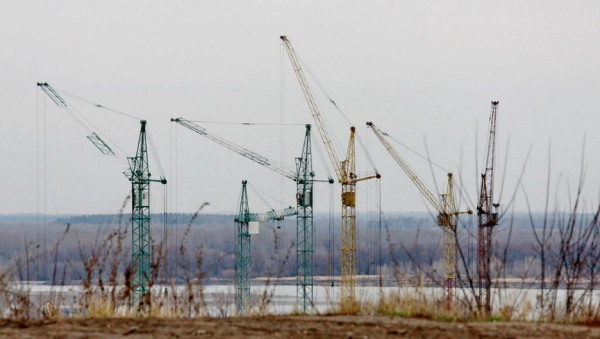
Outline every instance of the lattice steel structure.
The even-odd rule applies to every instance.
[[[446,193],[441,195],[441,201],[430,191],[409,165],[398,153],[385,138],[388,134],[382,131],[371,122],[367,122],[367,124],[375,134],[385,148],[415,185],[426,200],[435,208],[438,213],[437,221],[438,226],[442,227],[443,233],[443,282],[444,298],[448,307],[451,307],[455,293],[456,277],[456,227],[459,214],[472,214],[471,209],[460,213],[457,209],[454,190],[453,176],[451,172],[447,174],[448,179],[447,184]]]
[[[297,301],[298,311],[305,313],[312,313],[313,308],[314,264],[314,237],[313,214],[313,183],[318,182],[326,182],[333,184],[333,179],[325,180],[316,180],[312,167],[311,125],[307,124],[301,157],[296,158],[296,170],[289,169],[281,163],[267,158],[245,148],[235,144],[228,140],[213,133],[193,122],[182,118],[173,118],[171,120],[239,154],[296,182],[297,186],[296,195],[298,213],[297,218],[296,241],[297,265]]]
[[[237,314],[241,315],[245,314],[249,306],[250,296],[250,284],[251,246],[249,229],[250,215],[246,186],[247,182],[245,179],[242,183],[242,190],[240,203],[237,217],[235,219],[237,226],[236,230],[237,236],[237,282],[237,295],[236,300],[237,310]]]
[[[251,253],[251,239],[252,231],[250,224],[254,222],[256,223],[264,221],[282,221],[285,217],[298,214],[296,209],[291,206],[279,211],[273,210],[263,213],[250,213],[246,186],[248,181],[244,180],[242,183],[242,189],[240,203],[238,213],[235,219],[237,225],[236,230],[237,247],[236,256],[237,260],[236,265],[237,277],[236,281],[237,289],[236,306],[237,304],[237,315],[245,315],[250,306]]]
[[[297,194],[296,192],[297,208],[296,251],[296,267],[297,277],[296,282],[298,311],[304,313],[312,313],[314,303],[313,299],[314,273],[315,264],[314,257],[315,253],[314,248],[315,234],[313,220],[313,186],[315,173],[312,168],[312,151],[310,135],[311,129],[311,125],[306,125],[306,132],[301,157],[296,159]]]
[[[438,224],[443,230],[443,270],[444,292],[444,298],[448,306],[452,304],[455,294],[457,258],[456,256],[457,248],[456,237],[457,215],[456,203],[454,193],[453,174],[448,172],[448,177],[446,193],[442,194],[443,212],[438,215]]]
[[[489,137],[487,143],[487,148],[486,161],[484,171],[481,176],[481,185],[479,203],[477,209],[478,215],[478,306],[483,314],[488,314],[491,312],[491,274],[490,270],[492,242],[492,233],[494,228],[498,223],[498,214],[495,210],[499,205],[493,203],[494,173],[495,151],[495,145],[497,140],[496,131],[496,124],[497,112],[499,101],[492,101],[492,105],[489,123]]]
[[[102,152],[127,178],[132,184],[132,271],[131,286],[132,290],[131,301],[131,306],[141,312],[147,310],[150,305],[150,297],[148,284],[151,274],[151,259],[150,206],[150,182],[168,183],[165,178],[151,179],[148,157],[146,135],[146,120],[140,120],[141,127],[135,156],[126,159],[117,156],[113,150],[96,132],[92,131],[90,127],[75,109],[68,104],[49,83],[38,83],[37,85],[54,101],[56,105],[64,110],[79,129],[94,146]]]
[[[359,178],[357,177],[355,169],[355,153],[354,140],[355,128],[351,127],[350,139],[345,160],[340,161],[331,141],[330,133],[324,121],[300,63],[299,58],[286,36],[280,36],[290,59],[292,66],[318,130],[339,182],[342,186],[341,203],[342,201],[341,240],[342,247],[341,251],[342,307],[351,306],[355,301],[356,274],[357,270],[356,263],[356,182],[381,177],[379,173]]]
[[[132,175],[130,180],[132,185],[132,267],[133,274],[132,281],[132,307],[137,307],[139,311],[145,310],[150,304],[150,296],[148,282],[151,276],[151,270],[152,250],[150,224],[150,183],[155,181],[166,185],[166,179],[152,179],[149,170],[146,135],[146,120],[141,120],[141,129],[137,147],[136,156],[128,158]]]

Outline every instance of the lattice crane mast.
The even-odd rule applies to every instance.
[[[297,262],[297,301],[300,312],[311,313],[314,304],[313,299],[314,275],[314,235],[313,212],[313,183],[318,182],[324,182],[333,183],[333,179],[325,180],[316,180],[312,165],[311,125],[306,124],[306,130],[301,157],[296,158],[296,169],[292,170],[278,162],[267,158],[234,143],[209,131],[205,128],[193,122],[180,117],[171,120],[239,154],[296,182],[297,220],[296,242]]]
[[[249,209],[248,199],[246,186],[248,181],[244,180],[242,183],[242,190],[240,204],[238,214],[235,219],[237,226],[236,230],[237,236],[237,251],[236,255],[237,259],[237,291],[236,302],[238,315],[244,315],[248,310],[250,298],[251,258],[251,243],[250,239],[252,235],[258,235],[258,222],[274,220],[282,220],[286,217],[298,214],[296,209],[291,206],[279,211],[273,210],[263,213],[251,213]]]
[[[437,222],[444,232],[443,243],[443,261],[444,297],[450,306],[454,297],[456,278],[456,228],[458,215],[463,214],[473,214],[470,209],[464,212],[458,212],[454,195],[454,186],[452,173],[448,173],[447,191],[443,194],[440,202],[421,180],[408,164],[398,153],[386,139],[387,134],[379,129],[371,122],[367,122],[367,126],[369,126],[385,148],[419,190],[425,198],[438,213]]]
[[[373,175],[360,178],[356,175],[354,134],[355,134],[355,127],[350,128],[350,138],[345,159],[341,162],[333,146],[330,134],[320,113],[319,108],[304,74],[297,55],[286,36],[279,36],[285,47],[295,73],[320,135],[338,179],[342,186],[342,199],[341,252],[342,305],[346,302],[354,302],[355,298],[356,278],[357,271],[356,248],[356,182],[381,177],[379,173]]]
[[[499,204],[493,202],[494,175],[495,145],[497,140],[496,131],[496,118],[499,101],[491,101],[491,111],[489,123],[489,136],[484,173],[481,174],[481,186],[479,202],[477,207],[478,221],[478,286],[479,290],[478,301],[478,307],[485,313],[491,312],[491,276],[490,272],[492,237],[493,228],[498,224],[498,214],[497,209]]]
[[[146,135],[146,120],[140,120],[141,128],[135,156],[124,159],[115,154],[112,148],[103,141],[97,133],[92,131],[80,117],[76,110],[72,107],[60,96],[56,90],[47,83],[36,83],[57,105],[64,110],[82,132],[127,178],[131,182],[132,188],[132,266],[133,273],[132,282],[132,308],[137,307],[139,311],[144,310],[150,305],[150,298],[148,281],[151,277],[151,256],[150,213],[150,183],[155,182],[166,184],[167,180],[161,175],[161,179],[152,179],[149,170]]]

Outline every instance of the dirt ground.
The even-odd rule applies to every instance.
[[[267,317],[194,319],[167,319],[161,318],[139,319],[84,319],[23,321],[0,321],[0,338],[170,338],[332,338],[469,338],[600,338],[600,328],[572,325],[524,323],[451,323],[420,319],[390,317],[342,316],[271,316]]]

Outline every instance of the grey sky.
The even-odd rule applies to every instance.
[[[579,176],[583,141],[586,134],[585,162],[587,170],[585,193],[587,203],[598,203],[600,159],[598,155],[600,116],[597,102],[600,91],[600,3],[593,1],[564,2],[556,1],[418,1],[361,2],[353,1],[206,1],[151,2],[5,1],[0,4],[0,91],[2,98],[0,133],[0,172],[4,180],[0,194],[0,213],[36,212],[37,208],[36,122],[39,114],[39,134],[46,130],[46,208],[49,213],[110,213],[118,211],[130,187],[125,178],[87,141],[61,111],[34,86],[41,80],[74,94],[147,119],[169,181],[173,184],[175,126],[169,122],[170,117],[239,122],[280,122],[280,65],[284,66],[285,123],[313,123],[286,55],[282,58],[279,36],[286,34],[301,57],[354,124],[369,147],[382,177],[384,211],[420,211],[427,210],[417,190],[371,134],[365,135],[365,121],[373,121],[391,135],[423,153],[426,137],[432,160],[459,175],[461,162],[466,191],[476,201],[475,136],[478,128],[479,164],[481,168],[491,100],[499,100],[500,163],[503,159],[509,134],[510,145],[502,203],[506,203],[514,189],[529,147],[533,146],[523,181],[534,210],[543,210],[549,141],[552,140],[553,188],[560,173],[559,203],[567,204],[567,178],[573,195]],[[178,211],[189,212],[208,200],[210,213],[235,210],[242,180],[246,179],[270,195],[281,197],[279,176],[183,128],[178,127]],[[278,161],[281,156],[279,127],[246,127],[226,125],[204,125],[212,131]],[[134,151],[139,129],[138,121],[87,107],[71,100],[94,124],[129,154]],[[288,165],[300,154],[303,126],[285,126],[284,158]],[[346,148],[349,124],[324,100],[320,101],[340,143]],[[398,146],[398,150],[427,183],[433,184],[428,164]],[[372,183],[359,184],[359,209],[375,208],[375,190]],[[327,187],[319,184],[316,210],[327,211],[329,202]],[[286,204],[293,204],[294,184],[286,179],[283,192]],[[268,208],[256,197],[251,197],[251,208],[258,212]],[[357,151],[359,173],[367,169],[361,151]],[[515,210],[526,210],[522,192],[518,194]],[[339,186],[335,185],[335,212],[339,211]],[[435,170],[436,179],[440,188],[446,174]],[[42,207],[44,179],[42,175],[39,182]],[[324,175],[321,165],[315,165],[318,177]],[[43,124],[44,102],[47,122]],[[43,174],[43,157],[38,171]]]

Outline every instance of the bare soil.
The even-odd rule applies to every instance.
[[[483,322],[475,323],[440,322],[431,320],[393,317],[341,316],[268,316],[266,317],[183,319],[162,318],[128,319],[122,318],[13,321],[0,321],[0,338],[155,338],[325,338],[329,339],[340,338],[492,338],[600,338],[600,328],[576,325],[567,325],[509,322],[487,323]]]

